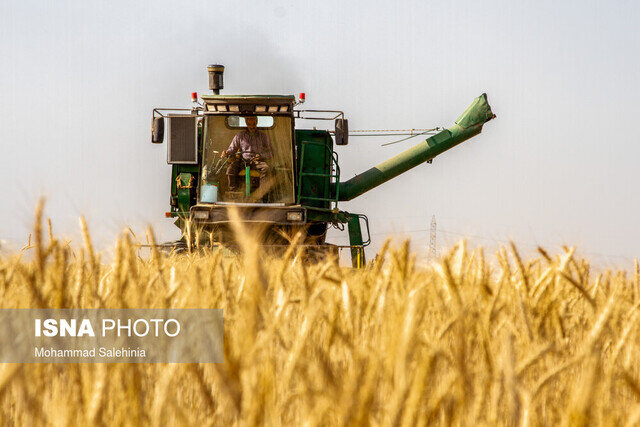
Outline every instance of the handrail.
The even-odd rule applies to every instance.
[[[301,204],[301,199],[321,201],[328,201],[330,211],[337,207],[339,193],[340,171],[338,160],[338,154],[328,146],[325,144],[314,141],[301,141],[300,169],[298,183],[298,198],[297,202]],[[327,173],[304,172],[304,161],[305,145],[307,144],[320,145],[324,147],[325,151],[329,153],[331,157],[330,169],[335,171],[335,173]],[[334,183],[329,182],[329,197],[320,197],[306,196],[302,195],[302,188],[303,176],[313,176],[330,178],[336,178]],[[333,198],[332,196],[332,191],[337,192]],[[331,190],[333,186],[336,190]],[[335,205],[332,208],[331,204]]]

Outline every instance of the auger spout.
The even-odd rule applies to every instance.
[[[486,94],[483,94],[476,99],[456,121],[454,126],[441,132],[364,172],[346,181],[339,184],[339,201],[349,201],[395,177],[433,158],[472,137],[480,133],[484,124],[495,117],[488,103]],[[337,189],[334,183],[333,189],[334,195]]]

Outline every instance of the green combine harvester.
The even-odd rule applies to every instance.
[[[175,224],[183,231],[183,239],[169,246],[185,246],[196,234],[214,245],[237,247],[230,221],[234,216],[258,233],[262,244],[272,247],[286,247],[295,234],[302,230],[304,237],[303,245],[313,255],[337,254],[340,248],[350,248],[353,266],[360,269],[365,263],[364,247],[371,243],[367,215],[340,210],[339,202],[351,200],[420,164],[430,162],[433,158],[481,132],[483,125],[494,117],[485,94],[477,98],[449,129],[440,130],[420,143],[346,181],[341,181],[340,167],[334,145],[347,145],[350,133],[344,112],[335,110],[306,110],[296,108],[306,100],[302,92],[299,97],[275,95],[222,95],[224,66],[211,64],[208,68],[210,95],[192,94],[193,107],[180,109],[158,108],[153,110],[152,143],[163,143],[167,123],[167,162],[172,165],[170,209],[165,215],[176,219]],[[327,231],[330,225],[342,230],[347,227],[350,243],[347,247],[326,243]],[[303,129],[296,126],[302,120],[331,120],[334,130]]]

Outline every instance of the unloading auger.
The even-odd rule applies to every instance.
[[[484,124],[490,120],[496,117],[492,112],[487,100],[487,96],[484,93],[473,101],[473,102],[461,116],[456,120],[455,125],[430,137],[418,144],[348,180],[332,186],[333,192],[339,194],[338,201],[349,201],[411,169],[423,163],[430,161],[437,156],[480,133]]]

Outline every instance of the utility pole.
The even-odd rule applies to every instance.
[[[436,241],[436,220],[435,215],[433,215],[431,220],[430,229],[429,252],[429,260],[435,260],[437,256]]]

